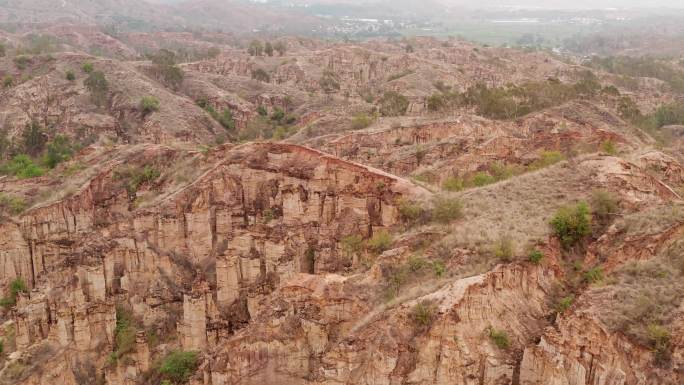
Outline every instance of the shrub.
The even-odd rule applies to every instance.
[[[261,56],[263,52],[264,48],[263,44],[259,41],[257,40],[253,40],[250,44],[248,48],[248,51],[249,55],[254,56]]]
[[[254,70],[252,70],[251,75],[252,79],[262,82],[267,83],[271,82],[270,81],[270,76],[264,69],[258,68]]]
[[[94,69],[94,68],[93,64],[89,62],[86,62],[82,64],[82,71],[88,74],[92,73]]]
[[[196,370],[198,365],[198,356],[196,352],[178,351],[173,351],[164,358],[159,369],[159,373],[167,380],[169,380],[176,384],[184,384]]]
[[[586,202],[580,202],[573,206],[565,206],[560,208],[556,213],[554,217],[551,221],[551,225],[556,235],[565,249],[573,247],[591,233],[591,228],[592,216],[589,208]]]
[[[450,177],[448,177],[442,184],[442,188],[447,191],[451,192],[455,192],[460,191],[464,189],[464,182],[462,178],[454,176]]]
[[[540,264],[543,259],[544,256],[542,252],[537,249],[532,249],[528,255],[528,259],[531,263],[536,264]]]
[[[259,106],[257,109],[257,114],[263,117],[264,117],[268,115],[268,113],[267,109],[263,106]]]
[[[360,113],[358,114],[357,114],[353,117],[351,125],[352,125],[352,129],[357,130],[363,129],[369,127],[373,122],[373,118],[368,115],[364,113]]]
[[[0,306],[7,308],[14,306],[16,303],[16,299],[19,293],[24,293],[28,292],[28,287],[24,281],[21,277],[17,277],[10,283],[8,295],[0,299]]]
[[[73,71],[70,70],[66,72],[65,77],[68,81],[73,81],[77,78],[76,77]]]
[[[493,249],[494,256],[498,259],[506,262],[510,262],[513,258],[515,253],[515,248],[513,240],[510,236],[502,236],[496,243]]]
[[[17,215],[24,211],[27,205],[26,201],[23,198],[0,193],[0,212],[7,212],[13,215]]]
[[[392,91],[387,91],[379,101],[380,105],[379,110],[382,116],[401,116],[405,114],[408,108],[409,104],[409,100],[404,96],[396,92]]]
[[[23,148],[26,153],[31,156],[38,156],[44,149],[46,141],[46,136],[41,126],[36,121],[32,121],[29,123],[27,123],[22,133],[22,142]]]
[[[107,100],[108,89],[109,85],[103,72],[99,71],[93,71],[84,82],[84,84],[89,91],[91,95],[91,99],[96,106],[100,106],[104,104]]]
[[[325,94],[331,94],[336,92],[340,90],[340,84],[334,72],[326,71],[319,80],[319,85]]]
[[[575,296],[571,295],[565,297],[560,300],[556,306],[556,309],[557,313],[563,313],[571,307],[574,301],[574,297]]]
[[[441,277],[445,274],[447,269],[446,268],[445,264],[441,261],[436,261],[432,263],[432,268],[434,273],[436,277],[440,278]]]
[[[153,112],[158,111],[160,107],[160,103],[158,99],[156,97],[152,96],[145,96],[141,98],[139,106],[140,106],[140,109],[143,114],[147,114]]]
[[[667,329],[657,324],[649,324],[647,328],[648,336],[654,353],[655,363],[659,366],[666,366],[671,361],[670,344],[671,335]]]
[[[588,283],[591,284],[599,282],[603,280],[604,276],[603,271],[601,267],[596,267],[586,271],[583,276],[584,280]]]
[[[531,169],[539,169],[553,165],[562,161],[566,158],[561,152],[557,151],[544,151],[540,153],[540,158],[532,163],[530,166]]]
[[[121,306],[117,306],[116,311],[116,324],[114,336],[115,342],[114,351],[110,356],[111,360],[116,360],[133,351],[136,339],[136,330],[133,319],[130,313]]]
[[[601,143],[600,147],[601,151],[607,154],[612,155],[616,155],[617,153],[617,149],[614,141],[610,139],[607,140]]]
[[[23,55],[19,55],[14,58],[13,61],[18,70],[23,70],[27,68],[27,67],[31,62],[31,58],[27,56]]]
[[[426,216],[427,213],[422,205],[418,203],[412,202],[403,199],[399,201],[398,208],[399,214],[402,221],[408,225],[411,226],[425,222]]]
[[[161,174],[159,170],[149,165],[147,165],[142,168],[138,168],[131,166],[114,171],[114,179],[122,181],[129,194],[133,194],[143,185],[152,182],[158,178]]]
[[[51,169],[56,167],[59,164],[69,159],[73,155],[74,149],[68,138],[62,135],[57,135],[47,146],[47,151],[43,158],[43,162],[45,166]]]
[[[479,187],[494,183],[498,180],[494,177],[488,173],[483,171],[476,173],[471,179],[471,180],[472,185]]]
[[[9,88],[13,86],[14,84],[14,78],[12,75],[8,74],[4,76],[3,81],[3,87],[5,88]]]
[[[444,224],[449,223],[462,217],[462,204],[458,199],[454,198],[438,198],[433,202],[432,218],[438,222]]]
[[[343,253],[347,256],[351,256],[356,255],[360,253],[363,247],[363,237],[357,234],[353,234],[344,237],[341,241],[341,246]]]
[[[423,330],[429,328],[435,319],[437,314],[437,306],[433,303],[429,301],[421,301],[414,306],[411,310],[410,315],[411,320],[413,321],[418,330]]]
[[[591,206],[592,212],[599,220],[604,221],[608,220],[611,216],[617,213],[619,209],[619,203],[612,193],[608,191],[604,190],[598,190],[593,192],[591,200]]]
[[[380,230],[374,234],[372,238],[367,241],[367,245],[369,249],[378,254],[379,254],[387,250],[391,247],[393,241],[391,235],[385,230]]]
[[[21,154],[16,156],[2,167],[1,172],[8,174],[13,175],[21,179],[24,179],[42,176],[44,174],[44,170],[33,162],[33,160],[28,156],[24,154]]]
[[[489,327],[488,332],[489,337],[494,344],[500,349],[505,350],[509,348],[511,344],[508,336],[506,332],[502,330],[497,330],[492,327]]]

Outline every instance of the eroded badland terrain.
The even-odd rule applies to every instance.
[[[110,32],[89,22],[69,23],[56,19],[0,31],[0,163],[0,341],[0,384],[46,385],[59,384],[325,385],[354,384],[674,385],[684,383],[684,102],[684,61],[676,59],[586,61],[539,51],[487,47],[456,39],[414,38],[340,42],[288,37],[254,39],[209,32]],[[657,75],[639,76],[629,66],[650,66]]]

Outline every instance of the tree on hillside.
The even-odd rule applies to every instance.
[[[250,44],[248,48],[248,53],[252,56],[262,56],[264,49],[264,47],[260,40],[253,40]]]
[[[23,149],[25,153],[29,155],[34,157],[39,155],[44,149],[47,140],[42,128],[37,121],[32,121],[29,123],[27,123],[22,133],[22,139]]]
[[[177,55],[173,52],[165,49],[161,49],[154,54],[150,56],[153,64],[153,71],[157,77],[158,77],[168,86],[175,89],[179,88],[182,83],[184,78],[184,74],[181,68],[176,65],[177,61]]]
[[[101,71],[93,71],[84,82],[84,84],[89,91],[91,95],[91,99],[96,106],[100,106],[104,105],[107,101],[108,91],[108,82],[103,72]]]
[[[405,114],[409,106],[409,100],[405,96],[393,91],[389,91],[385,93],[380,101],[380,113],[384,116],[400,116]]]
[[[281,41],[277,41],[273,47],[277,52],[278,52],[279,56],[283,56],[286,53],[287,49],[286,44]]]
[[[264,50],[265,54],[269,56],[270,57],[272,57],[274,53],[274,49],[273,45],[269,42],[266,42]]]

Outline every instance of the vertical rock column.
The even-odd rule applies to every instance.
[[[183,349],[187,351],[195,351],[202,350],[207,346],[206,323],[206,294],[188,294],[184,295],[183,314],[183,319],[179,324],[179,332],[181,339]]]

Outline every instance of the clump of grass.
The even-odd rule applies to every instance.
[[[557,151],[544,151],[540,153],[540,157],[530,165],[530,169],[535,170],[547,167],[565,160],[565,156],[561,152]]]
[[[497,330],[490,326],[488,329],[488,335],[490,339],[499,349],[503,350],[507,350],[511,345],[508,335],[505,331],[501,330]]]
[[[464,181],[461,177],[453,176],[448,178],[442,183],[442,188],[447,191],[452,192],[456,192],[461,191],[463,190],[465,186]]]
[[[556,304],[556,312],[559,313],[563,313],[571,307],[574,302],[574,297],[575,296],[572,295],[564,297]]]
[[[595,267],[586,271],[583,275],[584,281],[590,284],[593,284],[602,281],[604,277],[603,271],[601,267]]]
[[[392,245],[393,241],[392,237],[387,230],[380,230],[374,234],[372,238],[367,241],[367,245],[370,250],[377,254],[379,254],[387,250],[389,250]]]
[[[541,251],[537,249],[532,249],[528,255],[528,259],[531,263],[536,264],[540,264],[544,257],[544,255]]]
[[[616,145],[614,141],[610,139],[607,140],[601,143],[600,147],[601,151],[609,155],[613,155],[613,156],[617,154],[617,149]]]
[[[493,248],[493,252],[494,256],[498,259],[506,262],[510,262],[513,258],[515,254],[515,246],[513,240],[510,236],[502,236],[496,243]]]
[[[671,335],[669,331],[662,326],[655,324],[649,324],[647,328],[648,335],[654,355],[654,360],[657,365],[662,367],[666,366],[670,363],[671,359],[670,343]]]
[[[161,174],[159,170],[152,166],[147,165],[141,168],[139,167],[130,166],[119,169],[114,172],[114,179],[122,181],[129,194],[135,194],[142,185],[150,183],[157,179]]]
[[[417,331],[423,331],[429,328],[432,324],[436,318],[437,312],[437,306],[433,303],[429,301],[421,301],[412,308],[410,313],[410,317],[416,327]]]

